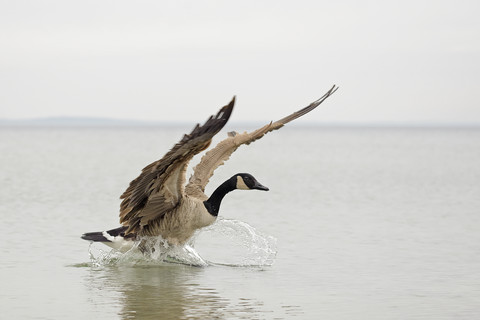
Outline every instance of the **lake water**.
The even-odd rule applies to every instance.
[[[158,262],[138,257],[109,255],[107,248],[80,240],[81,233],[118,227],[119,196],[145,165],[161,157],[189,128],[118,128],[0,128],[0,233],[1,237],[0,302],[2,319],[390,319],[480,319],[480,129],[330,128],[305,128],[292,126],[270,134],[251,145],[241,147],[226,164],[218,169],[207,190],[208,195],[219,184],[237,172],[248,172],[270,188],[270,192],[236,191],[224,198],[219,223],[196,235],[195,251],[208,265],[200,267]]]

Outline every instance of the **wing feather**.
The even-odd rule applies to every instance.
[[[122,202],[120,206],[120,223],[128,227],[126,234],[139,232],[152,221],[161,218],[170,210],[177,206],[184,193],[185,174],[187,165],[193,156],[209,146],[214,135],[220,131],[227,122],[232,112],[235,101],[235,96],[230,103],[219,110],[215,116],[211,116],[201,127],[198,123],[190,134],[185,134],[181,140],[161,159],[150,164],[144,168],[139,176],[131,182],[129,186],[121,196]]]
[[[227,161],[231,155],[237,148],[243,144],[249,144],[259,139],[269,132],[279,129],[288,123],[304,115],[317,107],[339,88],[335,85],[321,97],[304,108],[289,115],[277,121],[268,124],[252,132],[239,134],[235,132],[229,133],[229,137],[220,142],[212,149],[205,154],[197,166],[195,166],[193,175],[190,178],[185,190],[188,195],[198,195],[203,194],[206,185],[216,169]]]

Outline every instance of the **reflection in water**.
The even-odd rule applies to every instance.
[[[108,294],[115,298],[107,300],[119,302],[115,309],[122,319],[226,319],[230,318],[241,319],[257,319],[262,313],[264,317],[263,303],[253,299],[243,298],[233,301],[221,296],[217,290],[201,285],[198,280],[204,276],[205,268],[191,267],[173,264],[164,264],[155,266],[115,266],[105,267],[100,270],[92,268],[85,280],[87,288],[91,297],[91,302],[95,305],[95,296]],[[98,300],[100,304],[105,301],[104,297]]]
[[[215,288],[211,287],[219,284],[218,274],[235,267],[245,267],[245,270],[254,272],[272,264],[276,255],[276,239],[260,233],[247,224],[236,220],[219,219],[213,226],[201,231],[215,242],[210,245],[224,260],[214,256],[214,261],[206,262],[193,247],[195,241],[202,237],[195,237],[190,244],[183,247],[171,247],[160,237],[147,237],[138,242],[135,248],[123,254],[112,250],[108,252],[94,245],[90,247],[92,265],[86,281],[91,303],[96,306],[95,296],[108,294],[110,301],[115,301],[115,312],[125,319],[247,319],[264,318],[266,308],[263,301],[245,296],[251,293],[247,291],[236,292],[236,288]],[[239,280],[237,271],[234,280]],[[172,261],[177,263],[168,263],[163,261]],[[225,263],[229,266],[218,266]],[[214,243],[221,246],[215,248]],[[98,301],[106,301],[103,297]]]

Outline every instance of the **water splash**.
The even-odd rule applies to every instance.
[[[124,254],[114,249],[106,251],[104,245],[97,243],[92,243],[89,248],[89,253],[92,266],[98,267],[120,265],[154,265],[172,263],[203,267],[210,265],[223,265],[239,267],[244,266],[268,266],[273,264],[277,253],[275,238],[261,233],[251,226],[242,221],[219,218],[216,223],[197,232],[193,238],[185,246],[172,246],[160,236],[156,237],[143,237],[134,243],[133,247]],[[195,248],[197,243],[201,246],[207,246],[200,249],[201,252],[211,250],[218,254],[212,258],[204,259]],[[224,250],[217,250],[220,245]]]
[[[208,265],[189,243],[183,246],[170,246],[167,241],[160,236],[156,237],[143,237],[134,243],[133,247],[125,253],[113,249],[106,251],[96,246],[102,245],[97,243],[92,243],[89,248],[89,252],[91,264],[96,267],[119,265],[125,265],[129,266],[138,265],[155,265],[173,263],[202,267]]]
[[[214,257],[208,259],[209,263],[233,266],[269,266],[273,264],[275,260],[277,252],[277,241],[274,237],[263,234],[247,223],[238,220],[230,219],[218,218],[216,222],[212,225],[199,231],[195,239],[197,247],[203,253],[207,256],[207,246],[210,250],[210,254]],[[201,247],[202,242],[206,242],[206,248]]]

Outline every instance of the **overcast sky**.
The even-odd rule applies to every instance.
[[[305,117],[304,121],[355,123],[480,123],[480,1],[421,1],[357,1],[351,0],[317,1],[126,1],[122,0],[102,1],[44,1],[0,0],[0,118],[23,118],[69,116],[107,117],[142,120],[199,122],[204,120],[236,95],[238,100],[232,119],[239,121],[276,120],[318,98],[335,83],[341,87],[320,109]]]

